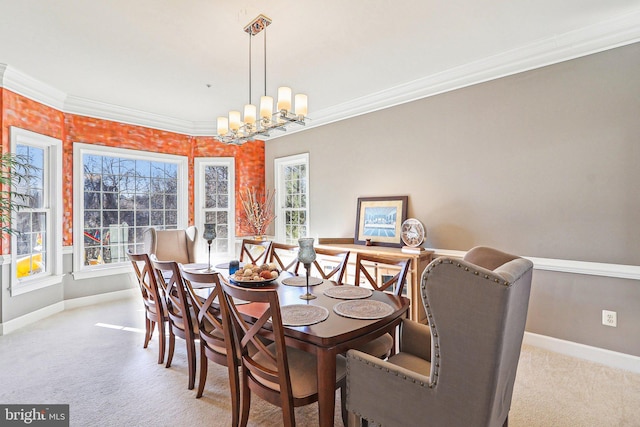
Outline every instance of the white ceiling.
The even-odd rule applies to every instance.
[[[249,37],[242,28],[261,12],[274,21],[267,31],[267,93],[273,95],[280,84],[309,95],[309,116],[327,122],[480,81],[640,40],[640,0],[439,0],[373,0],[273,1],[245,0],[0,0],[0,62],[65,94],[66,111],[82,110],[81,105],[129,109],[186,122],[214,124],[216,116],[241,108],[248,100],[248,55]],[[262,48],[262,34],[253,39],[253,97],[255,103],[264,90]]]

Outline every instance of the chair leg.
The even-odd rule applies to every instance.
[[[232,427],[238,427],[239,423],[240,413],[240,390],[239,383],[238,366],[233,363],[228,363],[229,379],[231,400],[232,406]]]
[[[154,325],[154,323],[147,317],[145,317],[145,338],[143,348],[147,348],[152,336],[152,329]]]
[[[196,366],[195,344],[193,339],[188,339],[184,341],[186,341],[187,349],[187,356],[189,376],[188,389],[190,390],[194,389],[195,385]]]
[[[175,336],[170,325],[169,330],[169,346],[167,359],[166,368],[170,368],[172,360],[174,354],[175,344]]]
[[[165,329],[166,325],[164,321],[160,321],[157,325],[159,338],[158,364],[162,364],[164,360],[165,352],[165,346],[166,336]]]
[[[346,384],[344,384],[340,387],[341,397],[341,412],[343,423],[345,427],[348,425],[348,412],[346,408]]]
[[[245,427],[247,426],[251,402],[251,393],[249,388],[247,375],[244,366],[242,369],[242,397],[241,404],[242,408],[240,426]]]
[[[205,353],[205,348],[203,343],[201,339],[200,350],[200,372],[198,389],[197,393],[196,398],[202,397],[206,381],[207,374],[208,368],[208,360]]]

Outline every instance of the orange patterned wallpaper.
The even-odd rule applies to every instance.
[[[63,245],[68,246],[73,244],[72,230],[73,226],[73,143],[78,142],[123,148],[152,151],[189,157],[189,223],[194,224],[194,185],[193,166],[195,157],[235,157],[236,165],[236,195],[244,186],[255,186],[263,190],[265,173],[265,154],[263,141],[252,141],[239,146],[223,144],[210,137],[196,137],[165,131],[71,114],[67,114],[29,99],[0,87],[0,130],[2,137],[2,152],[9,151],[9,127],[15,126],[63,140],[63,200],[64,208],[63,231]],[[236,234],[241,235],[249,233],[240,226],[240,221],[236,221]],[[236,200],[236,218],[240,217],[242,208],[239,200]],[[8,241],[3,241],[2,254],[9,253]]]

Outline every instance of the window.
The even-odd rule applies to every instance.
[[[204,229],[204,224],[216,224],[216,237],[211,244],[211,253],[227,257],[233,257],[235,250],[235,158],[196,158],[195,163],[195,222],[200,234]],[[202,249],[198,253],[207,254],[206,241],[200,239]]]
[[[75,190],[74,205],[74,251],[74,273],[85,271],[104,272],[111,267],[128,266],[127,249],[137,253],[143,250],[143,231],[149,227],[161,229],[186,228],[188,213],[187,182],[187,157],[75,143],[74,148],[74,186]]]
[[[297,244],[297,239],[309,236],[309,209],[308,205],[309,195],[309,157],[306,153],[298,155],[275,159],[274,166],[276,181],[276,240],[290,244]]]
[[[13,203],[20,203],[23,207],[13,214],[12,219],[13,227],[17,233],[11,236],[11,249],[12,271],[11,294],[16,295],[48,286],[61,283],[62,278],[62,144],[60,140],[21,129],[13,127],[10,129],[11,141],[11,151],[27,160],[31,167],[17,170],[26,179],[16,185],[15,191],[31,196],[26,200],[14,200]]]

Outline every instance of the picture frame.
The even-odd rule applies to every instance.
[[[367,244],[392,247],[402,247],[401,234],[401,225],[407,218],[407,214],[408,196],[391,196],[387,197],[358,197],[355,233],[355,244]]]

